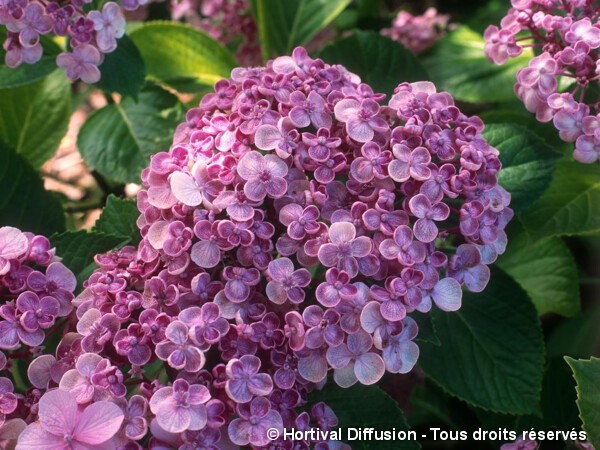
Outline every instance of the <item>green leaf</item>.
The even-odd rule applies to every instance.
[[[57,254],[61,256],[63,262],[76,276],[80,284],[88,273],[88,267],[94,264],[93,258],[97,254],[107,252],[115,248],[123,246],[127,243],[127,239],[119,236],[98,232],[89,232],[85,230],[69,231],[51,236],[50,240],[57,250]]]
[[[19,155],[0,141],[0,226],[8,225],[20,228],[22,230],[45,235],[64,230],[65,220],[61,204],[53,194],[45,190],[42,181],[37,173],[23,157]]]
[[[42,36],[40,40],[44,49],[44,53],[40,61],[34,64],[28,64],[24,63],[16,68],[10,68],[4,64],[0,64],[0,89],[12,88],[32,83],[48,75],[56,70],[56,55],[61,52],[61,48],[53,41],[49,37]],[[0,46],[0,61],[4,61],[5,55],[5,51]]]
[[[334,20],[349,4],[351,0],[253,0],[253,8],[259,30],[259,36],[265,60],[274,56],[289,55],[296,46],[304,45],[321,30]]]
[[[346,428],[373,428],[377,430],[390,430],[394,428],[398,431],[402,430],[408,431],[409,427],[400,408],[396,402],[377,386],[367,386],[358,384],[346,389],[341,388],[331,381],[322,391],[313,391],[309,399],[309,403],[324,402],[331,407],[339,420],[339,427],[343,428],[342,434],[346,437]],[[384,450],[404,449],[409,450],[419,449],[421,445],[415,440],[408,440],[402,441],[397,440],[393,441],[377,441],[377,448]],[[354,450],[368,449],[372,448],[369,441],[363,440],[350,441]]]
[[[547,341],[547,353],[548,357],[562,357],[566,355],[576,358],[586,358],[593,354],[596,354],[600,348],[600,333],[598,333],[598,325],[600,322],[600,302],[594,302],[585,310],[585,314],[582,314],[572,319],[566,320],[553,330]]]
[[[325,47],[319,56],[326,62],[330,64],[342,64],[349,70],[359,75],[364,82],[368,84],[377,92],[387,93],[389,98],[399,83],[425,80],[429,78],[422,66],[410,51],[397,42],[372,31],[355,31],[350,36],[333,43]]]
[[[588,441],[596,448],[600,448],[600,359],[596,358],[592,358],[589,360],[575,360],[566,356],[565,359],[573,371],[574,377],[577,383],[577,388],[578,398],[577,403],[580,413],[580,417],[583,423],[583,430],[587,433]]]
[[[157,87],[151,87],[142,91],[137,102],[130,98],[125,99],[119,104],[111,104],[91,114],[79,133],[77,145],[86,163],[108,178],[123,183],[139,181],[140,171],[148,165],[150,155],[168,149],[172,142],[173,132],[184,116],[184,109],[175,96]]]
[[[490,62],[486,59],[483,49],[485,42],[481,35],[465,26],[461,26],[440,40],[434,48],[422,60],[425,67],[439,90],[447,90],[458,100],[469,102],[491,102],[510,101],[516,99],[513,89],[517,70],[526,66],[532,55],[530,51],[525,51],[518,57],[512,58],[500,67]]]
[[[71,112],[71,86],[63,72],[57,70],[44,78],[34,83],[9,89],[0,89],[0,140],[3,140],[24,157],[37,169],[54,154],[66,132]]]
[[[515,124],[532,132],[539,138],[546,142],[552,149],[566,156],[572,155],[573,151],[573,143],[568,143],[561,140],[558,132],[552,122],[543,123],[536,120],[535,115],[526,110],[522,103],[518,103],[507,105],[502,105],[507,109],[490,109],[478,115],[486,125],[486,129],[492,124]]]
[[[184,92],[194,92],[208,85],[211,86],[220,79],[229,77],[231,71],[236,65],[234,57],[227,49],[199,30],[190,26],[178,23],[157,21],[147,23],[131,32],[130,36],[140,52],[145,63],[149,77],[157,80],[177,90]]]
[[[506,252],[499,258],[497,264],[520,284],[530,297],[540,315],[551,312],[560,314],[567,317],[573,317],[581,311],[577,267],[570,251],[564,242],[559,238],[555,237],[530,244],[525,233],[512,233]]]
[[[140,239],[140,233],[136,221],[140,214],[134,200],[126,199],[122,199],[110,194],[100,216],[94,226],[94,231],[126,238],[128,244],[137,245]]]
[[[136,100],[145,83],[146,71],[146,67],[139,51],[131,39],[125,35],[118,40],[118,45],[116,50],[110,53],[106,54],[103,62],[99,67],[101,74],[101,80],[95,84],[101,89],[108,92],[117,92],[125,96],[130,96]]]
[[[483,135],[491,145],[500,151],[500,158],[503,167],[498,176],[499,183],[511,193],[511,207],[517,212],[527,209],[533,202],[540,198],[551,182],[553,173],[560,155],[552,150],[544,141],[528,129],[513,124],[494,124],[486,127]]]
[[[442,345],[438,337],[432,320],[430,315],[417,312],[410,316],[414,319],[418,326],[419,332],[415,340],[419,342],[427,342],[437,346]]]
[[[490,282],[484,292],[479,294],[464,292],[462,309],[454,313],[448,313],[435,309],[432,313],[434,326],[441,343],[440,347],[427,343],[421,343],[420,363],[426,374],[448,392],[474,406],[501,413],[522,414],[539,412],[540,394],[544,360],[544,347],[540,323],[533,305],[521,287],[501,270],[493,268]]]
[[[537,239],[552,236],[586,234],[600,231],[600,172],[597,165],[587,165],[570,161],[562,161],[557,165],[552,183],[543,196],[526,211],[521,216],[525,229],[533,239]]]

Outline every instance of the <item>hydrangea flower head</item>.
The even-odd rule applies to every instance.
[[[329,371],[338,385],[374,384],[386,373],[409,373],[418,361],[417,324],[410,316],[416,311],[460,309],[463,289],[481,291],[491,276],[486,266],[505,246],[504,228],[512,216],[509,194],[498,185],[499,153],[485,142],[481,120],[461,113],[448,93],[438,93],[431,82],[400,83],[388,101],[343,67],[312,58],[300,47],[288,56],[277,58],[263,67],[237,68],[189,112],[175,133],[172,147],[154,155],[142,175],[143,188],[138,195],[140,242],[137,248],[129,247],[95,257],[99,267],[84,284],[84,291],[74,300],[78,321],[76,339],[63,338],[60,355],[37,359],[31,376],[41,388],[55,382],[81,405],[111,400],[123,410],[125,427],[118,434],[119,444],[137,448],[148,435],[153,445],[184,449],[236,445],[265,446],[267,428],[335,426],[337,418],[324,403],[302,413],[311,391],[326,382]],[[8,326],[18,328],[21,311],[5,310]],[[124,386],[136,386],[145,401],[131,399]],[[50,292],[40,278],[38,298]],[[317,448],[331,448],[327,442],[317,442]]]
[[[510,58],[518,56],[527,48],[540,47],[542,51],[528,62],[528,66],[518,71],[515,92],[528,110],[536,115],[536,119],[542,122],[552,122],[563,141],[575,143],[573,157],[579,162],[589,164],[596,162],[600,157],[600,135],[596,131],[599,118],[598,99],[592,90],[598,85],[600,44],[600,23],[598,18],[600,7],[594,2],[567,1],[561,2],[513,2],[499,28],[491,24],[485,31],[485,52],[491,62],[502,65]]]

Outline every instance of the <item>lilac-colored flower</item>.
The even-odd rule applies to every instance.
[[[398,227],[405,226],[408,222],[408,216],[405,211],[400,210],[394,211],[390,211],[379,208],[371,208],[364,212],[362,216],[364,223],[364,228],[371,231],[380,231],[387,236],[391,236]]]
[[[331,156],[325,161],[318,164],[314,172],[314,176],[316,181],[324,185],[329,183],[334,180],[336,174],[346,169],[347,165],[347,161],[345,155],[339,152],[335,152],[329,155]]]
[[[277,387],[284,390],[292,389],[297,379],[297,364],[298,358],[292,353],[286,353],[275,350],[271,350],[271,362],[277,369],[274,374],[273,377],[274,382]],[[272,396],[278,391],[275,391],[270,395]]]
[[[490,271],[488,267],[481,263],[481,255],[477,247],[471,244],[462,244],[457,249],[456,254],[451,257],[448,268],[448,276],[454,278],[460,283],[465,285],[471,292],[482,292],[490,278]]]
[[[58,316],[66,316],[72,309],[71,302],[73,298],[73,291],[75,290],[77,282],[74,274],[60,262],[53,262],[46,269],[45,274],[35,271],[30,274],[27,279],[27,285],[39,295],[43,294],[54,298],[59,302],[60,310]]]
[[[191,247],[191,258],[199,267],[206,268],[210,268],[214,267],[218,264],[222,257],[221,252],[232,249],[234,246],[226,239],[220,236],[218,230],[218,222],[211,222],[207,220],[199,220],[194,227],[194,234],[200,239]]]
[[[595,24],[592,24],[590,17],[585,17],[580,20],[573,23],[570,27],[569,31],[566,32],[565,36],[565,40],[570,43],[573,44],[581,41],[586,43],[590,48],[595,49],[600,47],[600,31]]]
[[[333,307],[340,303],[343,299],[350,299],[357,294],[357,287],[350,283],[350,277],[346,272],[340,271],[336,268],[332,268],[327,270],[325,277],[325,281],[319,284],[315,292],[315,295],[320,304],[326,307]]]
[[[305,336],[305,344],[308,349],[316,349],[321,347],[325,344],[332,346],[340,345],[344,338],[344,333],[339,325],[340,316],[335,310],[331,309],[324,311],[320,306],[314,305],[310,305],[303,311],[302,316],[307,328]]]
[[[377,354],[371,351],[373,347],[373,341],[370,335],[364,331],[360,330],[359,331],[347,337],[347,343],[343,343],[335,347],[330,347],[327,351],[327,360],[334,369],[334,379],[337,384],[345,388],[350,387],[358,381],[362,384],[369,385],[376,383],[383,375],[385,371],[385,364],[383,359]]]
[[[55,317],[58,315],[60,306],[58,302],[54,297],[46,296],[40,299],[37,294],[27,291],[19,295],[17,299],[17,309],[21,312],[20,321],[22,327],[29,332],[34,332],[39,328],[46,329],[53,325],[55,321]]]
[[[304,346],[304,341],[305,331],[302,317],[297,311],[288,311],[285,316],[285,321],[284,332],[287,339],[288,337],[288,344],[291,350],[296,351],[301,350]]]
[[[208,172],[206,163],[202,160],[198,160],[193,166],[190,172],[175,171],[170,176],[169,181],[172,192],[176,199],[185,205],[190,206],[197,206],[203,204],[207,209],[212,206],[211,201],[223,190],[223,186],[221,182],[212,178]]]
[[[285,117],[279,120],[277,126],[266,124],[259,126],[256,131],[255,138],[255,146],[261,150],[275,150],[277,155],[282,159],[288,158],[297,147],[300,139],[300,135],[292,122],[289,118]]]
[[[443,278],[436,283],[435,285],[422,300],[417,309],[422,312],[428,312],[431,308],[431,299],[442,311],[456,311],[461,308],[462,294],[461,285],[455,278]]]
[[[143,295],[143,307],[146,309],[157,309],[161,310],[173,306],[179,298],[178,288],[172,284],[168,285],[165,281],[158,277],[153,277],[145,283]]]
[[[115,334],[113,342],[117,353],[127,357],[130,363],[135,365],[142,366],[148,362],[152,356],[152,352],[148,344],[149,339],[144,331],[143,326],[138,323],[132,323],[125,329],[121,329]]]
[[[159,426],[166,431],[170,433],[178,433],[187,430],[200,430],[204,428],[207,422],[207,414],[205,405],[211,398],[210,394],[206,386],[197,384],[189,384],[185,379],[176,379],[172,386],[162,388],[155,392],[150,400],[149,405],[151,410],[155,415]]]
[[[346,222],[338,222],[332,224],[329,230],[329,237],[332,242],[321,246],[318,252],[318,257],[322,264],[328,267],[335,267],[346,272],[352,278],[358,274],[359,266],[356,258],[366,257],[372,250],[372,240],[365,236],[356,237],[356,229],[353,224]]]
[[[268,270],[271,280],[267,285],[266,290],[266,294],[271,301],[277,304],[282,304],[287,300],[295,304],[303,303],[305,297],[305,293],[303,289],[310,284],[311,279],[310,272],[303,268],[294,270],[294,266],[291,260],[287,258],[279,258],[269,263]]]
[[[587,164],[591,164],[597,161],[600,157],[600,136],[597,137],[597,133],[592,136],[581,136],[577,139],[576,144],[575,150],[573,155],[576,160],[583,163]]]
[[[122,430],[126,438],[133,440],[138,440],[144,437],[148,430],[148,425],[146,417],[145,418],[148,408],[148,401],[142,395],[134,395],[128,400],[126,408],[124,406],[125,415]]]
[[[60,389],[45,393],[39,401],[39,421],[30,424],[21,434],[17,443],[16,450],[34,450],[43,448],[49,450],[83,449],[87,448],[104,449],[114,448],[114,444],[110,440],[119,430],[124,418],[123,413],[119,407],[113,403],[102,401],[89,405],[81,412],[73,395],[66,391]]]
[[[228,241],[233,246],[247,246],[251,244],[254,238],[254,234],[248,229],[252,226],[252,221],[248,220],[241,222],[233,222],[229,220],[223,220],[218,222],[217,231],[220,236]]]
[[[94,47],[88,44],[77,45],[73,52],[65,52],[58,55],[56,59],[57,65],[65,70],[68,77],[73,81],[80,79],[84,82],[90,84],[96,83],[100,78],[100,72],[98,68],[101,58],[100,52]]]
[[[444,203],[440,202],[432,204],[430,200],[423,194],[418,194],[410,199],[409,206],[412,214],[418,218],[414,225],[413,234],[420,241],[426,243],[432,242],[437,238],[438,232],[438,228],[434,221],[442,221],[447,219],[450,213],[449,207]]]
[[[581,104],[576,107],[578,108],[564,108],[556,113],[553,119],[554,126],[559,130],[559,135],[562,140],[568,142],[575,142],[579,136],[583,135],[583,119],[589,115],[589,106]]]
[[[93,400],[106,400],[112,397],[103,389],[96,389],[91,380],[91,379],[102,359],[100,355],[93,353],[83,353],[78,357],[74,368],[66,371],[60,380],[59,388],[63,390],[68,391],[73,395],[78,404],[86,404]]]
[[[39,3],[30,2],[24,9],[22,17],[17,20],[9,20],[5,24],[9,32],[19,33],[19,42],[24,47],[32,47],[38,44],[39,40],[39,35],[48,33],[52,28],[52,21],[50,17],[46,15],[43,6]]]
[[[91,308],[82,316],[77,324],[77,331],[84,337],[82,341],[82,347],[86,352],[99,353],[102,351],[107,343],[111,342],[114,336],[120,327],[120,323],[118,319],[113,313],[103,314],[97,309]]]
[[[538,446],[537,441],[530,439],[524,439],[523,437],[519,437],[515,442],[503,444],[500,448],[500,450],[536,450]]]
[[[10,269],[10,261],[18,258],[25,254],[30,246],[27,237],[19,229],[12,227],[0,227],[0,276],[7,274]]]
[[[43,54],[43,49],[41,43],[31,46],[23,46],[19,40],[19,34],[8,31],[7,33],[7,37],[3,44],[3,48],[6,52],[5,57],[5,64],[11,68],[15,68],[24,62],[28,64],[34,64],[40,60]]]
[[[195,344],[203,351],[209,350],[210,346],[218,342],[229,330],[229,323],[221,315],[220,307],[214,303],[206,303],[200,307],[194,306],[183,310],[179,315],[179,320],[188,326],[191,340]]]
[[[379,251],[384,258],[390,260],[398,260],[403,266],[411,266],[424,261],[427,255],[427,246],[421,242],[413,240],[413,231],[406,225],[400,225],[394,232],[393,239],[384,239],[379,245]]]
[[[284,332],[280,326],[280,321],[276,314],[272,312],[268,312],[260,321],[252,323],[251,325],[253,333],[252,340],[260,344],[260,347],[267,350],[279,347],[283,344],[285,337]]]
[[[117,46],[116,40],[124,35],[125,31],[125,21],[120,8],[115,2],[106,2],[102,8],[102,11],[92,11],[88,14],[88,18],[94,23],[94,29],[96,32],[96,42],[99,50],[105,53],[109,53],[115,50]]]
[[[183,434],[184,445],[179,446],[178,450],[195,450],[199,449],[206,450],[219,450],[219,446],[217,445],[221,439],[221,434],[219,429],[208,428],[198,431],[185,431]]]
[[[484,49],[486,55],[489,60],[494,63],[500,65],[504,64],[510,57],[514,57],[520,55],[523,50],[515,41],[514,33],[507,29],[500,29],[494,25],[490,25],[485,29],[484,36],[486,42]]]
[[[349,298],[345,299],[337,304],[335,308],[336,312],[340,315],[340,326],[345,333],[350,334],[357,332],[360,328],[360,316],[363,309],[370,299],[370,291],[368,286],[361,282],[353,283],[357,290],[356,294]]]
[[[332,150],[340,146],[342,141],[339,137],[332,137],[329,128],[320,128],[316,135],[309,132],[304,132],[302,135],[302,142],[308,146],[308,155],[317,162],[324,162],[328,160]]]
[[[21,324],[20,317],[17,316],[18,311],[11,304],[5,304],[0,307],[0,316],[6,320],[0,322],[0,348],[10,350],[18,348],[21,342],[31,347],[41,345],[45,336],[44,330],[38,327],[34,330],[28,330]]]
[[[393,148],[393,153],[396,159],[390,162],[388,169],[390,177],[397,182],[404,182],[412,178],[419,181],[424,181],[430,178],[431,174],[431,170],[428,166],[431,161],[431,156],[428,150],[423,147],[418,147],[412,150],[407,146],[400,144],[396,144]]]
[[[557,83],[555,76],[558,70],[558,66],[555,59],[547,52],[533,58],[529,63],[528,67],[520,70],[517,74],[517,80],[520,85],[526,88],[534,88],[545,94],[550,94],[556,91]]]
[[[225,387],[228,396],[234,401],[238,403],[245,403],[251,401],[253,397],[269,395],[273,389],[273,382],[270,376],[265,373],[259,373],[261,365],[261,361],[258,357],[251,355],[245,355],[237,359],[233,359],[229,361],[226,367],[227,381]]]
[[[386,370],[391,373],[400,373],[404,374],[410,372],[413,368],[417,361],[419,356],[419,348],[413,341],[418,332],[418,327],[415,321],[407,316],[402,322],[402,332],[383,337],[379,332],[374,335],[374,345],[377,349],[381,350]]]
[[[379,145],[374,142],[368,142],[362,146],[361,151],[362,156],[357,158],[351,163],[350,172],[354,179],[363,183],[367,183],[376,178],[383,178],[388,175],[386,169],[391,160],[391,154],[388,150],[382,151]]]
[[[380,106],[377,102],[371,99],[365,99],[360,102],[354,99],[344,99],[335,104],[334,111],[336,119],[342,122],[346,123],[346,131],[351,138],[358,142],[365,143],[373,140],[375,132],[380,133],[386,132],[390,127],[379,115]]]
[[[11,380],[4,377],[0,377],[0,426],[4,424],[7,416],[15,411],[18,405],[18,399],[14,392],[14,386]]]
[[[292,106],[289,115],[290,120],[296,127],[303,128],[307,127],[311,124],[317,128],[331,128],[332,122],[331,116],[326,103],[322,96],[312,90],[307,96],[303,93],[299,91],[295,91],[290,94],[289,99]]]
[[[241,303],[248,299],[252,290],[252,287],[257,285],[260,281],[260,273],[257,269],[253,268],[248,269],[240,267],[234,267],[228,266],[223,271],[223,277],[226,281],[224,291],[227,298],[234,303]]]
[[[301,240],[305,238],[307,234],[316,234],[320,229],[318,221],[320,214],[319,210],[315,205],[310,205],[304,208],[295,203],[290,203],[282,208],[279,213],[279,220],[283,225],[288,227],[288,234],[292,239]]]
[[[274,155],[268,155],[264,156],[254,150],[245,155],[239,162],[237,168],[238,173],[246,182],[244,186],[244,192],[248,199],[255,201],[262,201],[267,195],[273,198],[279,198],[285,194],[287,187],[287,183],[283,177],[288,173],[288,166],[278,157]]]
[[[305,348],[296,352],[298,359],[298,371],[302,378],[313,383],[319,383],[326,379],[329,366],[325,354],[327,349],[323,346],[314,349]]]
[[[229,437],[233,443],[239,446],[244,446],[251,444],[254,446],[267,446],[271,441],[266,430],[278,430],[278,435],[283,432],[283,422],[279,413],[271,409],[271,405],[268,399],[260,397],[253,399],[251,403],[241,404],[237,406],[237,412],[239,417],[235,419],[229,424],[228,429]]]
[[[157,344],[155,352],[158,358],[167,362],[172,367],[179,370],[183,369],[188,372],[195,373],[199,371],[204,365],[205,361],[204,353],[195,345],[189,340],[189,330],[187,326],[180,321],[176,320],[167,326],[165,334],[165,340]]]
[[[107,391],[115,398],[123,398],[127,392],[125,385],[123,383],[123,373],[107,359],[104,359],[98,363],[90,379],[95,389]]]

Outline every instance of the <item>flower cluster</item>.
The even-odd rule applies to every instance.
[[[494,25],[488,26],[484,35],[486,41],[485,50],[487,57],[496,64],[503,64],[510,58],[520,55],[524,48],[532,47],[539,50],[538,54],[529,61],[528,67],[519,70],[515,87],[516,94],[523,102],[528,111],[536,114],[537,121],[546,122],[552,121],[563,141],[575,143],[574,158],[581,163],[593,163],[600,158],[600,115],[597,90],[600,73],[599,55],[600,51],[600,7],[591,0],[548,1],[512,0],[512,7],[501,21],[501,29]],[[523,43],[532,40],[532,43]]]
[[[52,34],[68,38],[71,51],[60,53],[56,59],[57,65],[65,70],[68,77],[73,80],[80,79],[87,83],[96,83],[100,78],[99,67],[106,53],[114,52],[117,46],[117,39],[123,36],[126,28],[121,6],[114,2],[105,2],[100,10],[92,10],[87,6],[92,0],[71,0],[64,2],[49,2],[38,0],[1,0],[0,5],[0,24],[5,25],[7,29],[7,37],[3,45],[6,52],[5,61],[8,67],[16,67],[23,63],[34,64],[44,55],[40,36]],[[137,0],[123,0],[123,9],[136,9],[141,3]]]
[[[399,11],[392,23],[391,28],[383,29],[382,34],[400,42],[415,54],[421,53],[429,48],[446,33],[449,27],[450,15],[441,14],[434,8],[430,6],[423,15],[414,15],[406,11]]]
[[[0,227],[0,298],[2,302],[0,309],[0,370],[9,371],[18,360],[28,361],[42,352],[45,339],[57,331],[61,331],[65,321],[60,319],[69,315],[73,310],[72,302],[76,285],[75,275],[59,261],[47,238],[22,232],[14,227]],[[13,382],[3,375],[0,379],[0,442],[14,440],[25,427],[27,418],[31,417],[29,409],[36,396],[35,391],[26,396],[15,392]]]
[[[184,19],[188,23],[204,31],[214,39],[224,45],[236,44],[236,59],[242,66],[259,65],[262,60],[261,48],[258,42],[258,29],[250,8],[250,2],[246,0],[171,0],[171,15],[174,20]]]
[[[280,57],[259,68],[235,68],[229,79],[219,81],[177,129],[170,150],[156,153],[142,174],[143,190],[137,195],[141,243],[95,257],[98,268],[84,284],[84,291],[74,299],[78,332],[65,334],[54,355],[39,356],[29,367],[29,379],[39,391],[54,388],[86,413],[90,407],[106,412],[111,402],[121,408],[122,422],[110,441],[122,449],[159,448],[225,448],[232,445],[292,447],[291,441],[268,442],[267,428],[329,429],[338,425],[334,412],[322,402],[307,407],[308,393],[323,386],[330,372],[339,387],[376,383],[386,373],[408,373],[418,360],[419,349],[414,340],[419,330],[412,313],[426,313],[434,306],[449,312],[460,308],[463,288],[479,293],[491,277],[488,266],[506,246],[504,228],[512,216],[509,194],[496,182],[501,165],[497,153],[482,137],[483,122],[460,112],[449,93],[437,93],[431,82],[401,83],[389,101],[340,65],[330,66],[297,47],[291,57]],[[37,435],[62,435],[88,443],[89,434],[77,435],[64,430],[80,430],[71,418],[59,431],[48,428],[44,404],[39,405],[39,424],[30,425],[16,449],[32,449]],[[339,443],[319,442],[318,449],[339,448]],[[308,442],[295,442],[293,448],[308,448]]]
[[[72,302],[76,285],[76,279],[73,273],[55,258],[55,250],[51,248],[48,239],[42,236],[35,236],[30,233],[24,233],[14,227],[1,227],[0,232],[0,297],[3,301],[0,311],[0,350],[15,350],[24,345],[35,349],[43,343],[46,335],[46,330],[54,326],[58,318],[65,317],[73,310]],[[6,357],[0,358],[6,363]]]

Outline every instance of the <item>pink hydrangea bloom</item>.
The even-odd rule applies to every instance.
[[[15,449],[22,450],[31,450],[43,448],[50,450],[86,449],[107,450],[114,449],[115,445],[111,440],[118,431],[123,421],[124,415],[120,408],[113,403],[103,401],[90,404],[84,408],[80,408],[71,393],[59,389],[47,393],[39,400],[39,422],[30,423],[20,435]]]

